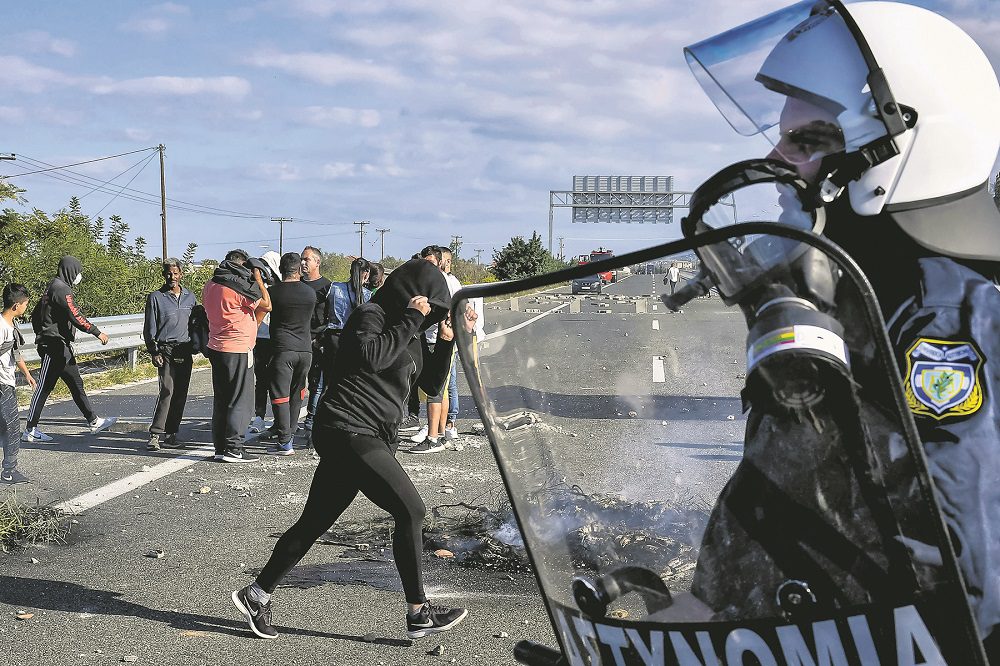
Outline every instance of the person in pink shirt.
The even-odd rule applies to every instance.
[[[271,302],[261,276],[261,266],[256,266],[245,251],[236,249],[230,251],[202,290],[202,301],[209,323],[209,335],[207,355],[212,364],[213,396],[212,436],[216,452],[215,460],[225,462],[250,462],[257,460],[243,452],[246,426],[253,414],[254,380],[252,369],[252,351],[256,341],[257,326],[271,308]]]

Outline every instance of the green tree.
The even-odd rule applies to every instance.
[[[509,243],[503,249],[494,252],[492,272],[499,280],[510,280],[523,278],[557,270],[567,265],[554,257],[543,247],[541,237],[537,232],[533,232],[531,239],[527,241],[521,236],[513,237]]]

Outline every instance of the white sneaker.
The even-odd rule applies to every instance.
[[[409,438],[409,441],[415,443],[420,443],[424,441],[427,437],[428,431],[428,426],[423,426],[418,432]]]
[[[444,439],[448,441],[456,440],[458,438],[458,434],[457,427],[454,426],[450,428],[445,428],[444,435]]]
[[[93,435],[101,432],[107,430],[117,422],[117,417],[99,417],[90,423],[90,430]]]
[[[248,431],[251,433],[260,433],[266,428],[263,418],[259,416],[255,416],[250,423]]]
[[[39,430],[37,427],[23,432],[21,436],[21,441],[26,442],[49,442],[53,441],[53,438]]]

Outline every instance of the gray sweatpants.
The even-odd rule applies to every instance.
[[[20,445],[21,432],[15,387],[0,383],[0,442],[3,454],[2,471],[10,471],[16,468]]]

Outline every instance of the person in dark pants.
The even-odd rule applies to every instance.
[[[315,308],[315,291],[301,281],[301,255],[291,252],[282,256],[280,262],[281,281],[269,289],[272,306],[270,317],[270,329],[272,352],[270,389],[274,419],[274,426],[278,436],[277,445],[267,452],[276,455],[294,455],[293,440],[300,408],[305,394],[307,377],[312,363],[312,341],[310,325]]]
[[[418,388],[414,377],[407,399],[407,417],[402,421],[398,430],[400,434],[408,437],[422,430],[419,415],[421,402]],[[413,255],[413,259],[421,258],[437,267],[440,263],[442,258],[442,249],[435,245],[430,245],[423,248],[420,253]]]
[[[426,508],[409,476],[395,458],[396,430],[403,417],[411,376],[416,373],[423,388],[440,387],[445,381],[454,344],[451,329],[442,332],[434,355],[430,354],[423,331],[445,319],[449,300],[447,283],[439,270],[424,260],[412,260],[393,271],[371,301],[357,308],[342,332],[333,381],[322,396],[312,440],[321,459],[314,477],[301,518],[279,539],[270,558],[253,584],[232,593],[232,600],[257,636],[273,639],[277,634],[271,623],[271,595],[287,572],[295,566],[319,537],[329,529],[360,492],[394,517],[393,556],[402,582],[407,604],[406,623],[408,636],[417,638],[451,629],[467,616],[467,609],[432,606],[425,595],[422,577],[422,529]]]
[[[255,385],[254,416],[250,423],[248,437],[254,435],[268,432],[264,420],[266,415],[270,392],[271,375],[272,349],[270,337],[270,313],[268,313],[258,326],[256,341],[253,350]],[[280,257],[277,252],[269,251],[260,257],[268,266],[270,275],[263,278],[265,283],[269,287],[281,280],[279,267]]]
[[[27,416],[26,430],[22,434],[22,442],[52,442],[53,438],[39,430],[37,426],[46,401],[57,380],[62,379],[69,389],[73,399],[90,426],[90,431],[95,434],[108,429],[117,421],[117,417],[97,417],[86,394],[71,344],[74,340],[76,329],[95,336],[106,346],[109,341],[108,336],[100,331],[82,312],[76,302],[72,287],[79,284],[83,279],[82,264],[77,258],[68,255],[61,258],[55,278],[49,283],[34,309],[31,317],[33,329],[36,335],[36,349],[41,359],[41,368]]]
[[[156,451],[162,446],[166,448],[178,448],[177,434],[187,398],[193,364],[189,328],[191,312],[196,303],[194,294],[181,285],[183,273],[180,261],[171,257],[163,263],[164,286],[148,295],[145,307],[143,337],[153,363],[158,369],[159,391],[150,426],[147,450]]]
[[[313,356],[308,379],[309,399],[307,405],[307,415],[304,424],[304,430],[311,430],[317,405],[323,390],[322,368],[326,331],[330,317],[328,300],[331,281],[320,274],[322,251],[314,246],[306,246],[301,253],[302,261],[302,281],[314,290],[316,297],[316,306],[311,322],[312,348]]]
[[[250,367],[257,326],[271,307],[270,298],[262,280],[260,267],[248,267],[249,256],[244,250],[231,250],[203,288],[202,300],[209,324],[208,356],[212,365],[213,396],[212,434],[216,452],[215,460],[225,462],[248,462],[256,460],[244,452],[245,433],[253,408],[254,379]]]

